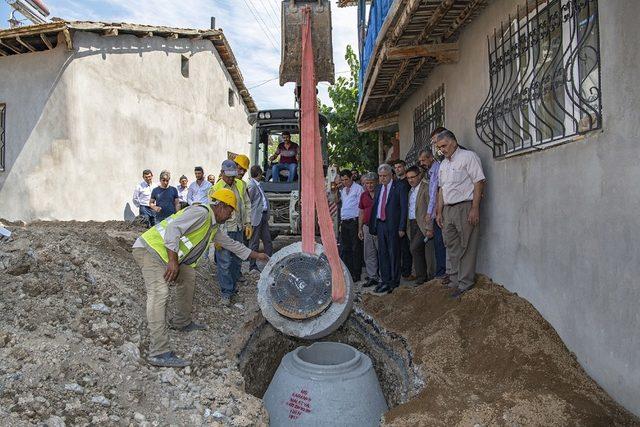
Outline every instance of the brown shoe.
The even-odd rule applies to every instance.
[[[416,279],[417,278],[413,275],[408,275],[410,276],[402,276],[403,279],[407,281],[415,281]]]
[[[440,280],[443,285],[447,285],[452,282],[451,281],[449,275],[444,275]]]

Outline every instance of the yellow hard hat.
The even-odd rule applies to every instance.
[[[226,204],[230,206],[235,210],[237,209],[237,200],[235,195],[233,191],[226,188],[222,188],[214,191],[213,188],[209,191],[209,197],[213,200],[217,200]]]
[[[235,163],[242,168],[247,171],[249,169],[250,161],[248,157],[246,155],[242,154],[238,154],[234,159]]]

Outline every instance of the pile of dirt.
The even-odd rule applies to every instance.
[[[192,367],[182,370],[150,367],[144,360],[148,346],[145,310],[145,291],[140,272],[131,255],[131,245],[143,229],[120,222],[96,223],[61,222],[5,225],[14,233],[9,239],[0,240],[0,425],[71,425],[265,425],[269,419],[260,399],[247,393],[234,345],[260,315],[256,299],[257,276],[248,274],[234,306],[222,307],[218,287],[208,263],[199,268],[194,305],[194,320],[209,325],[209,330],[190,333],[171,332],[171,340],[177,353],[192,360]],[[402,425],[640,425],[640,421],[618,405],[586,375],[552,328],[529,303],[485,278],[459,301],[448,299],[448,291],[435,281],[417,288],[402,288],[386,296],[361,295],[355,311],[363,318],[371,318],[373,333],[390,333],[405,343],[412,359],[426,386],[409,401],[391,409],[385,416],[385,424]],[[172,317],[174,303],[170,300],[168,318]]]
[[[414,399],[394,408],[385,415],[385,424],[395,425],[640,425],[640,421],[610,398],[584,371],[553,329],[531,304],[482,275],[475,288],[458,300],[449,299],[449,291],[436,280],[415,288],[402,287],[392,294],[383,296],[364,295],[362,306],[383,328],[404,336],[413,352],[413,360],[424,376],[425,387]]]
[[[210,331],[186,333],[171,332],[171,339],[177,352],[193,361],[193,367],[183,370],[150,367],[144,361],[148,344],[145,316],[145,292],[139,269],[131,256],[131,245],[143,230],[121,222],[97,223],[58,222],[8,226],[13,233],[9,240],[0,241],[0,417],[3,425],[33,425],[45,423],[50,426],[75,425],[227,425],[248,426],[266,423],[267,416],[260,400],[245,393],[243,379],[237,369],[234,356],[226,353],[230,337],[247,316],[253,317],[258,309],[254,294],[256,277],[247,275],[248,285],[243,286],[236,306],[226,308],[219,304],[219,292],[207,269],[202,269],[198,277],[194,311],[195,320],[211,325]]]

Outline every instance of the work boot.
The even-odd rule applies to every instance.
[[[183,368],[192,364],[187,360],[177,357],[173,351],[169,351],[155,356],[149,356],[147,359],[148,363],[154,366],[161,367],[170,367]]]
[[[369,279],[369,281],[364,284],[363,287],[366,288],[376,286],[378,286],[378,281],[374,279]]]
[[[180,328],[176,328],[178,331],[183,332],[189,332],[201,330],[206,330],[208,329],[207,325],[203,324],[196,323],[192,321],[192,322],[187,325],[187,326]]]
[[[221,300],[220,300],[222,305],[226,307],[232,306],[231,305],[232,301],[231,300],[231,296],[227,295],[222,295]]]

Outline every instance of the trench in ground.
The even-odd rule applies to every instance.
[[[413,362],[411,352],[404,338],[381,328],[370,316],[358,309],[355,309],[342,326],[334,333],[318,341],[327,341],[338,342],[350,345],[371,358],[389,408],[402,404],[409,400],[422,389],[424,382]],[[238,364],[245,381],[245,388],[247,392],[259,398],[263,397],[284,355],[300,346],[309,346],[313,341],[303,340],[285,335],[275,329],[259,315],[262,318],[253,324],[257,325],[239,351]]]

